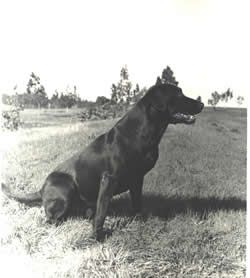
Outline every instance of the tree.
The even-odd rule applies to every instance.
[[[109,99],[104,96],[98,96],[96,100],[96,104],[101,106],[102,105],[103,105],[110,102],[110,99]]]
[[[126,65],[121,69],[120,76],[122,80],[129,80],[129,76],[127,66]]]
[[[113,84],[112,83],[111,91],[112,89],[111,99],[113,103],[124,103],[124,99],[125,95],[121,82],[118,82],[117,85]]]
[[[112,84],[111,89],[111,93],[112,91],[111,96],[111,101],[116,104],[117,102],[118,104],[118,97],[117,86],[114,84]]]
[[[244,97],[240,96],[238,96],[237,99],[237,103],[240,105],[242,105],[244,101]]]
[[[46,107],[48,103],[48,99],[44,86],[40,83],[40,79],[36,74],[32,72],[30,76],[30,78],[27,85],[26,91],[28,95],[32,96],[30,99],[28,96],[29,101],[31,101],[31,105],[39,108],[42,107]]]
[[[211,94],[212,98],[208,100],[208,104],[211,105],[212,105],[213,109],[216,110],[216,106],[218,103],[220,99],[220,94],[216,91]]]
[[[51,107],[64,108],[71,108],[74,106],[78,106],[78,107],[82,106],[82,101],[78,94],[77,93],[76,86],[73,87],[73,89],[69,86],[67,86],[65,90],[59,94],[57,91],[55,92],[50,101],[51,105]]]
[[[111,90],[112,92],[111,97],[111,101],[114,103],[127,103],[127,104],[131,103],[132,98],[133,94],[132,88],[132,84],[129,80],[129,76],[127,66],[125,66],[121,69],[120,76],[120,81],[116,84],[112,84]]]
[[[59,99],[60,107],[65,108],[69,108],[73,107],[76,103],[76,100],[73,94],[71,93],[66,93],[68,92],[64,93],[62,92]]]
[[[233,98],[233,93],[230,89],[229,87],[226,92],[221,94],[220,99],[220,101],[223,101],[228,102],[228,100]]]
[[[40,78],[34,74],[34,73],[33,71],[30,75],[30,78],[27,84],[27,88],[26,90],[28,94],[34,94],[36,92],[38,84],[39,86],[40,84]]]
[[[51,109],[52,108],[60,108],[60,104],[59,95],[58,91],[56,90],[49,101]]]
[[[178,80],[177,82],[173,72],[169,66],[168,66],[163,70],[161,79],[161,83],[168,83],[178,86]],[[157,77],[157,81],[159,81],[158,79]]]
[[[226,89],[228,90],[224,93],[220,94],[216,91],[210,95],[213,97],[210,99],[208,99],[208,104],[213,106],[213,109],[216,110],[216,106],[219,102],[220,101],[228,102],[228,100],[233,98],[233,93],[230,89]]]
[[[132,100],[134,103],[137,99],[138,94],[139,96],[140,91],[140,87],[138,83],[137,82],[135,89],[134,88],[132,96]]]
[[[34,99],[37,104],[38,109],[39,108],[42,107],[46,107],[48,103],[48,98],[43,85],[41,85],[37,90],[35,94],[35,98]]]

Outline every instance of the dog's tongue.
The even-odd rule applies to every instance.
[[[181,120],[188,124],[190,124],[194,123],[196,119],[195,116],[191,115],[188,115],[180,113],[177,113],[174,115],[176,119]]]
[[[186,123],[194,123],[196,119],[195,116],[191,115],[184,115],[184,119],[188,122]]]

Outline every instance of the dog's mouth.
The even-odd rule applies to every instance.
[[[175,124],[179,123],[190,124],[194,124],[196,120],[196,117],[194,115],[186,114],[184,114],[179,112],[174,114],[171,117],[171,123]]]

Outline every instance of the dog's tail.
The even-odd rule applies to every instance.
[[[40,191],[32,193],[12,193],[9,187],[6,185],[2,183],[1,186],[3,193],[10,198],[11,198],[27,205],[32,206],[40,206],[42,203],[42,198],[41,193]]]

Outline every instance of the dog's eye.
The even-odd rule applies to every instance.
[[[179,87],[179,90],[177,90],[177,94],[175,94],[179,97],[177,98],[181,98],[183,95],[183,93],[181,89]]]
[[[183,94],[179,92],[177,94],[177,99],[179,99],[183,97]]]

